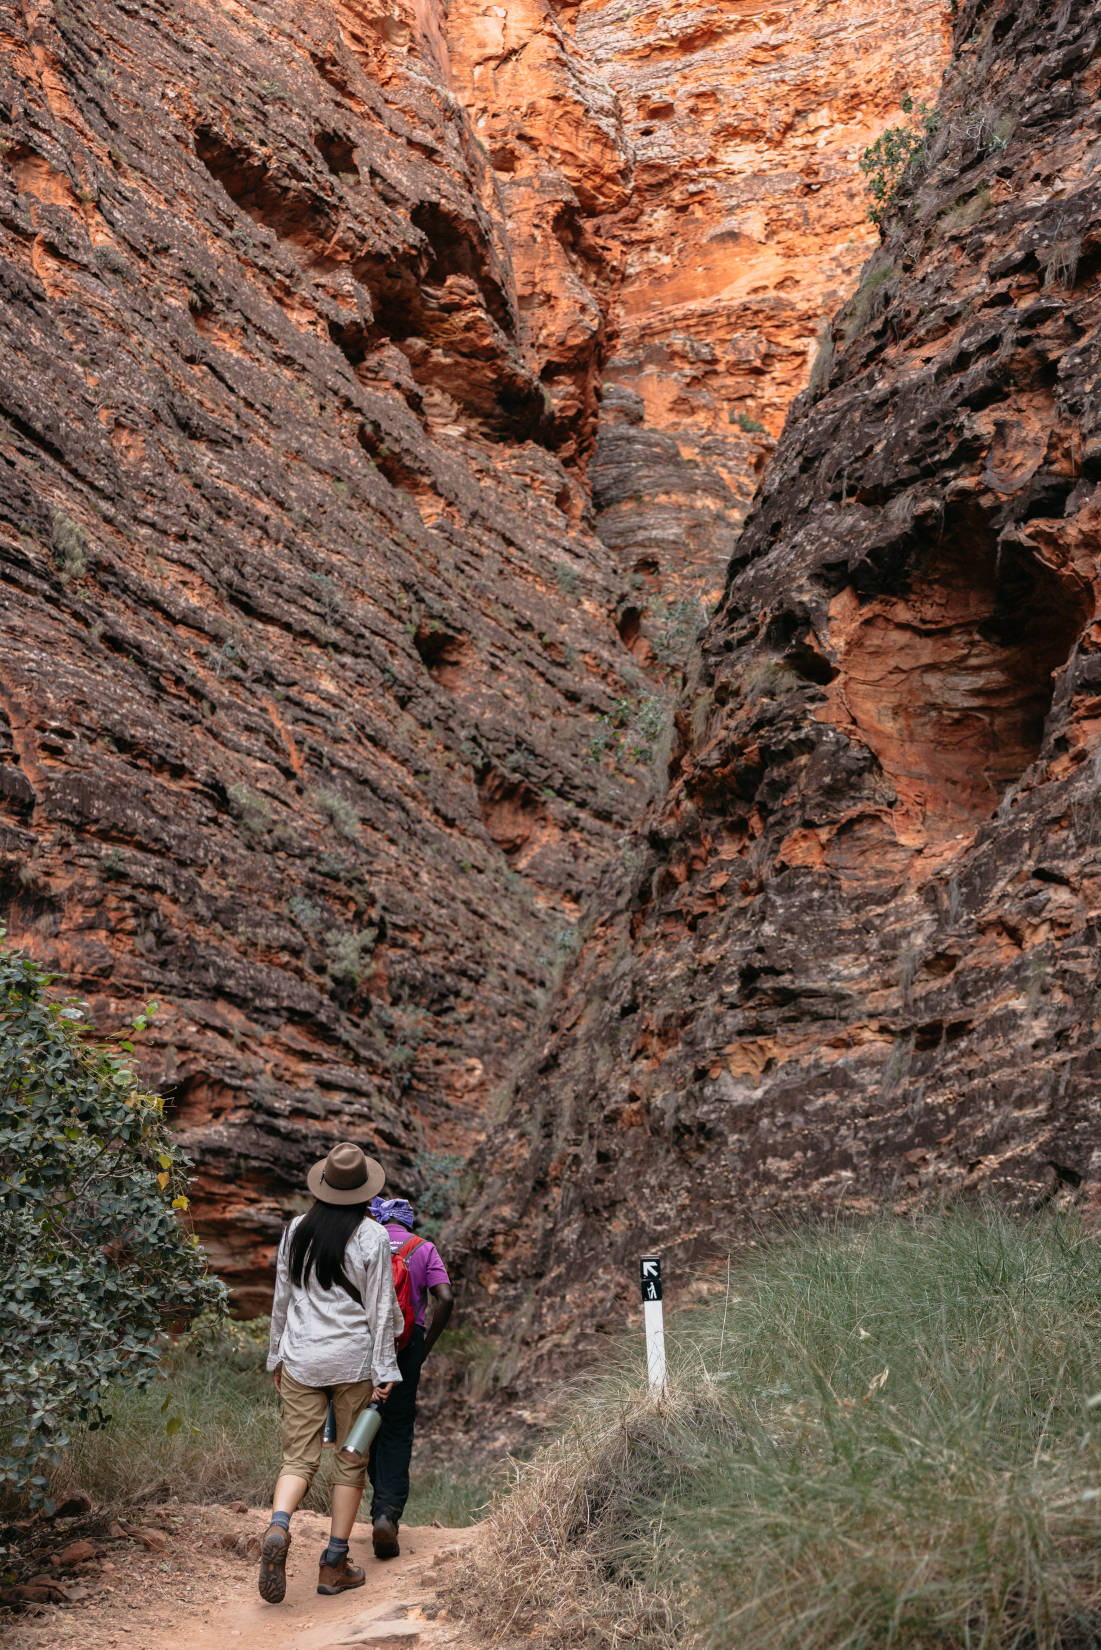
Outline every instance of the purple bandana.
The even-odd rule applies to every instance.
[[[408,1201],[401,1199],[385,1199],[377,1196],[371,1203],[371,1213],[375,1220],[384,1225],[390,1222],[397,1222],[411,1231],[414,1227],[415,1217],[413,1209]]]

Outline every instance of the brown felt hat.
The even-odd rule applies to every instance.
[[[331,1204],[350,1205],[370,1202],[381,1190],[385,1182],[385,1172],[381,1165],[352,1143],[342,1143],[333,1147],[326,1158],[316,1163],[307,1174],[307,1187],[316,1199]]]

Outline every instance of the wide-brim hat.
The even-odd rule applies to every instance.
[[[307,1176],[307,1187],[315,1198],[328,1204],[349,1205],[369,1203],[380,1191],[385,1183],[385,1171],[379,1163],[365,1154],[356,1144],[346,1142],[334,1146],[325,1158],[314,1164]]]

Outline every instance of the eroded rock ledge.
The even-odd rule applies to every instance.
[[[637,841],[634,864],[607,885],[549,1038],[522,1078],[511,1116],[485,1148],[486,1200],[464,1234],[485,1321],[527,1320],[497,1365],[498,1378],[523,1392],[584,1354],[629,1299],[634,1258],[651,1245],[666,1253],[680,1294],[760,1218],[849,1209],[984,1186],[1028,1205],[1067,1185],[1093,1191],[1101,1155],[1098,953],[1101,894],[1098,545],[1101,540],[1100,288],[1101,24],[1093,8],[1004,0],[966,0],[925,166],[831,329],[808,391],[796,403],[732,562],[726,591],[680,709],[668,794]]]

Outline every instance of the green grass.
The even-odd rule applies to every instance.
[[[227,1325],[189,1338],[166,1355],[161,1365],[162,1375],[148,1390],[114,1395],[104,1426],[80,1429],[55,1479],[57,1490],[78,1485],[105,1507],[116,1507],[134,1499],[174,1494],[187,1501],[208,1502],[242,1499],[251,1505],[265,1505],[270,1498],[281,1459],[279,1404],[265,1364],[268,1341],[267,1319]],[[489,1496],[488,1478],[474,1471],[464,1474],[419,1465],[414,1454],[411,1497],[403,1520],[411,1525],[437,1521],[451,1527],[472,1523]],[[305,1506],[327,1512],[332,1453],[326,1450]],[[370,1491],[360,1512],[366,1519]]]
[[[452,1588],[451,1606],[479,1628],[549,1648],[689,1645],[714,1650],[1080,1650],[1101,1644],[1101,1242],[1068,1217],[1018,1222],[993,1210],[961,1210],[918,1220],[885,1218],[855,1230],[795,1234],[752,1250],[733,1264],[726,1299],[673,1323],[670,1394],[659,1410],[646,1397],[636,1337],[579,1400],[568,1426],[521,1474]]]

